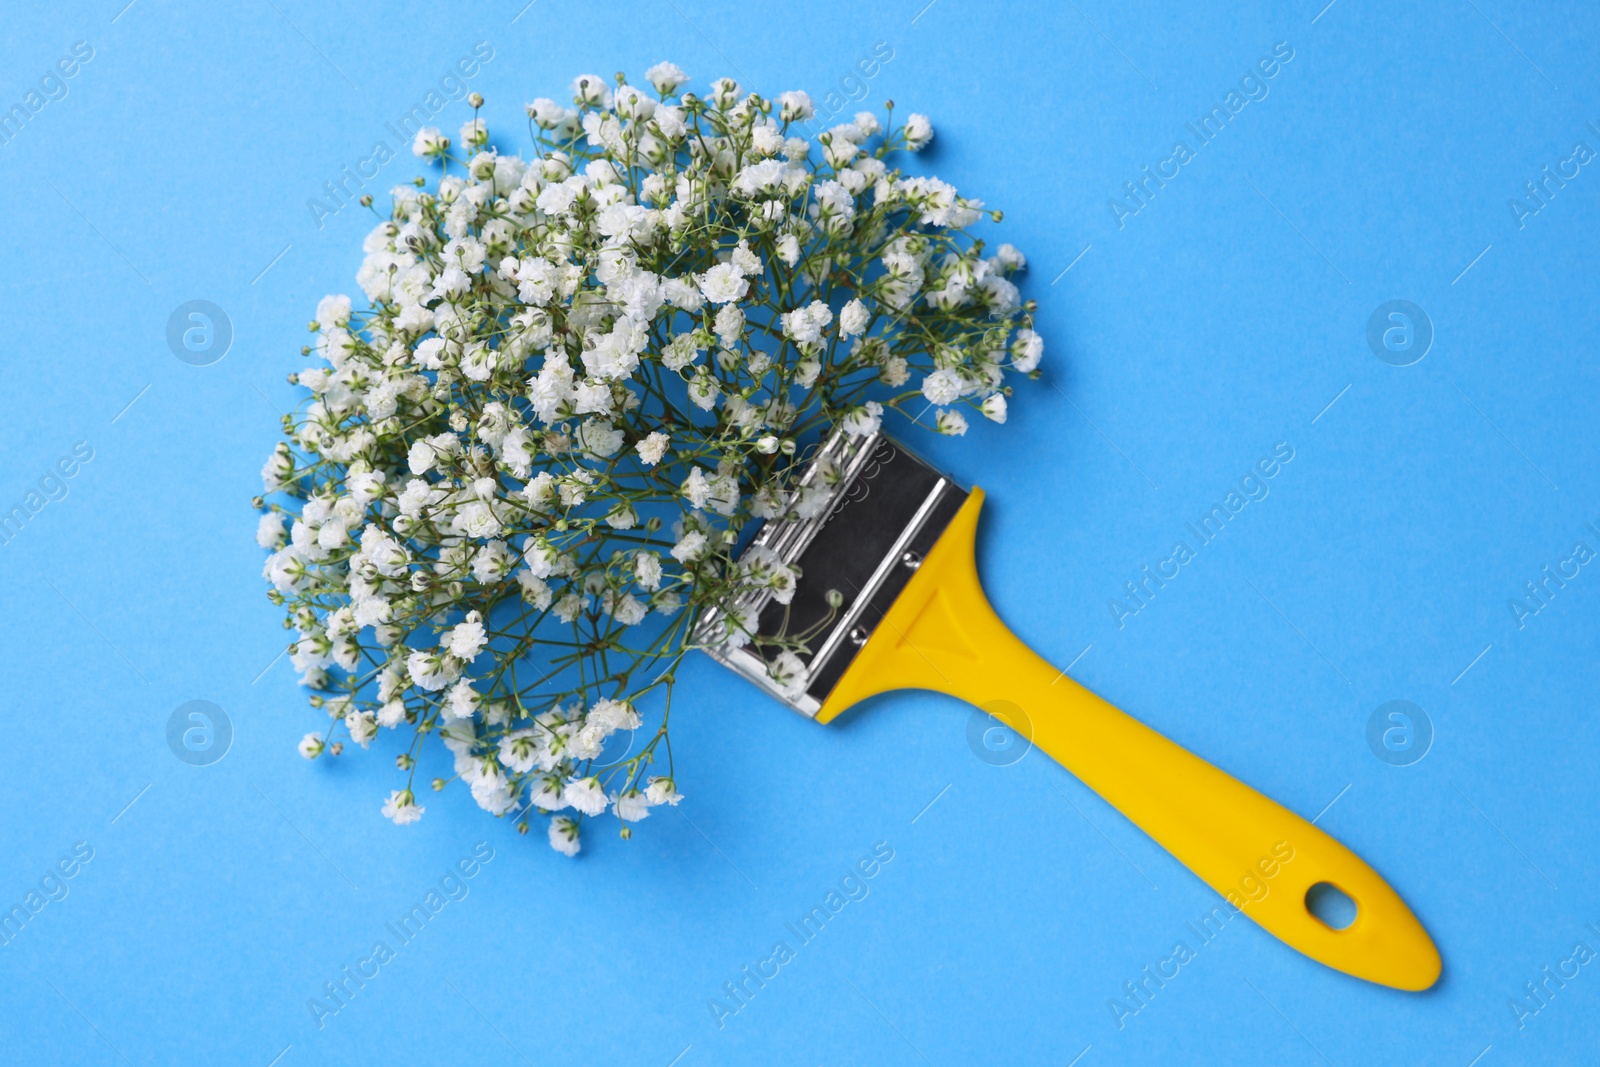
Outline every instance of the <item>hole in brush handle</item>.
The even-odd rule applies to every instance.
[[[1311,915],[1326,926],[1335,931],[1342,931],[1350,927],[1358,917],[1359,909],[1355,901],[1341,889],[1332,883],[1324,881],[1309,886],[1305,896],[1305,906]]]

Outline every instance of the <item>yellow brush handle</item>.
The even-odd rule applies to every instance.
[[[1027,737],[1102,796],[1259,925],[1295,949],[1339,971],[1398,989],[1423,990],[1440,976],[1441,957],[1425,930],[1393,889],[1359,857],[1323,831],[1087,691],[1027,648],[992,611],[978,581],[973,546],[983,491],[976,489],[862,649],[816,717],[825,723],[864,698],[893,689],[918,688],[943,692],[978,706]],[[1353,899],[1359,912],[1351,925],[1337,932],[1307,910],[1306,891],[1326,881]]]

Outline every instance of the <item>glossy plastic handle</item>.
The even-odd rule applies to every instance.
[[[1027,737],[1103,797],[1256,923],[1298,951],[1342,972],[1401,990],[1423,990],[1440,976],[1441,958],[1426,931],[1394,890],[1367,863],[1322,830],[1107,703],[1037,656],[1009,631],[987,603],[976,573],[973,546],[983,491],[976,489],[862,649],[816,717],[825,723],[864,698],[893,689],[918,688],[943,692],[978,706]],[[1350,926],[1336,931],[1308,911],[1306,893],[1318,883],[1331,883],[1355,901],[1358,915]]]

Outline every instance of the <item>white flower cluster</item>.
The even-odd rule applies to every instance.
[[[550,844],[575,854],[581,820],[609,810],[627,826],[679,798],[665,741],[676,663],[689,650],[699,610],[760,586],[786,602],[798,576],[774,558],[731,559],[741,528],[785,509],[808,449],[830,425],[871,434],[890,408],[951,435],[965,432],[964,408],[1005,421],[1008,370],[1035,375],[1043,345],[1010,277],[1025,261],[1009,244],[990,257],[964,230],[988,213],[940,179],[904,175],[885,160],[934,136],[919,114],[898,125],[865,112],[810,139],[799,133],[814,112],[804,92],[767,100],[719,78],[704,97],[680,93],[688,77],[668,62],[646,73],[652,91],[587,75],[574,80],[572,106],[541,98],[526,107],[536,146],[529,160],[495,151],[477,109],[453,142],[433,127],[419,132],[413,150],[445,168],[431,193],[423,180],[393,190],[391,214],[368,234],[358,279],[367,307],[333,295],[318,304],[311,366],[290,377],[311,393],[264,468],[258,543],[272,552],[263,571],[295,634],[291,658],[332,725],[300,743],[308,759],[343,750],[337,728],[365,748],[382,729],[412,728],[411,746],[397,760],[409,779],[382,807],[397,824],[422,816],[411,785],[424,735],[439,732],[478,805],[527,829],[530,813],[550,814]],[[786,650],[773,669],[792,672],[799,660]]]

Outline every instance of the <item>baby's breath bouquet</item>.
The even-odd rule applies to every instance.
[[[311,393],[266,464],[259,534],[272,601],[286,608],[293,663],[331,724],[300,742],[308,759],[370,742],[381,728],[412,732],[383,813],[402,825],[422,816],[413,777],[425,736],[438,733],[478,805],[527,831],[531,813],[550,815],[550,844],[573,855],[582,819],[613,812],[624,835],[655,806],[679,802],[668,731],[678,663],[697,643],[696,619],[759,588],[786,603],[798,575],[771,557],[735,551],[754,522],[815,504],[796,477],[823,432],[873,433],[888,410],[949,435],[966,431],[965,410],[1005,421],[1008,370],[1035,377],[1043,346],[1009,276],[1025,263],[1009,244],[990,256],[964,231],[987,212],[940,179],[905,176],[889,161],[932,140],[928,119],[866,113],[808,138],[811,101],[799,91],[768,100],[720,78],[705,96],[681,93],[687,75],[665,62],[646,73],[654,92],[585,74],[573,82],[573,107],[542,98],[526,106],[533,147],[527,160],[492,147],[477,94],[457,142],[425,127],[412,147],[443,174],[392,190],[392,207],[367,236],[358,277],[367,307],[330,295],[317,308],[312,366],[289,377]],[[746,641],[752,620],[726,611],[716,641]],[[778,681],[798,663],[791,654],[772,658]]]

